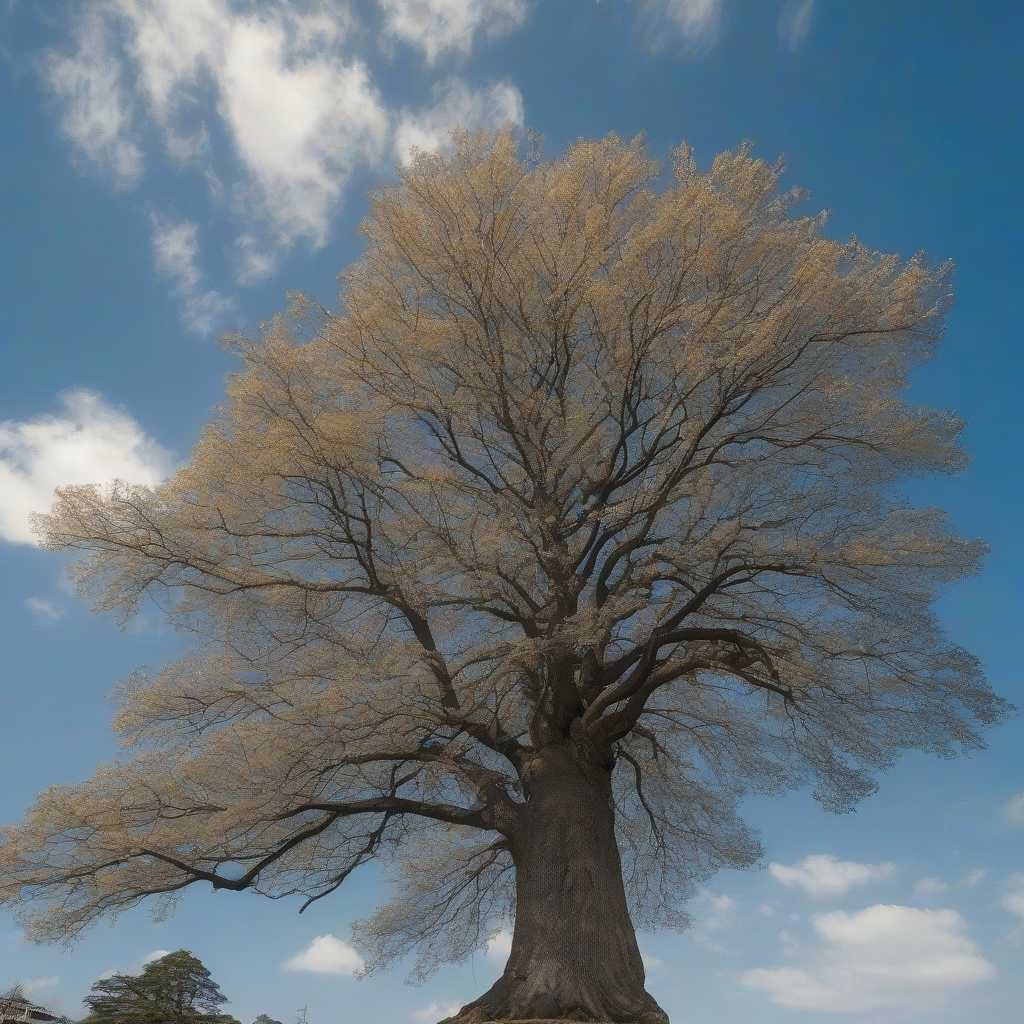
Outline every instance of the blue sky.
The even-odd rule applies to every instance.
[[[38,550],[26,528],[28,512],[46,507],[55,484],[122,477],[153,483],[186,457],[218,400],[232,359],[215,341],[225,327],[253,327],[300,287],[334,307],[336,273],[357,256],[366,189],[390,179],[411,145],[437,146],[452,125],[529,124],[553,155],[578,136],[646,131],[655,153],[685,139],[705,167],[716,153],[751,138],[766,159],[786,154],[789,183],[811,189],[811,208],[833,210],[828,232],[883,250],[955,260],[957,299],[939,357],[916,377],[916,399],[963,415],[974,463],[960,479],[915,483],[913,498],[947,507],[960,531],[992,545],[983,572],[946,593],[939,611],[955,639],[983,658],[997,691],[1024,706],[1017,647],[1022,613],[1022,242],[1021,193],[1024,14],[1019,4],[900,0],[293,0],[1,0],[0,22],[0,821],[15,821],[42,787],[82,778],[115,751],[107,692],[136,665],[162,663],[181,647],[152,612],[121,630],[70,594],[61,557]],[[693,929],[641,937],[652,992],[676,1022],[707,1024],[898,1020],[1011,1024],[1024,1000],[1024,728],[1018,716],[992,733],[990,749],[964,761],[906,757],[853,815],[827,816],[804,794],[746,806],[767,850],[761,870],[718,875],[692,903]],[[485,988],[501,969],[502,943],[415,989],[402,985],[403,971],[357,981],[348,924],[372,908],[387,882],[370,871],[299,918],[297,903],[197,889],[162,923],[140,910],[89,932],[72,948],[27,946],[11,918],[0,915],[0,989],[21,979],[37,1000],[76,1015],[91,983],[105,970],[136,970],[153,951],[189,948],[210,967],[244,1024],[263,1011],[289,1024],[304,1005],[313,1024],[433,1020]]]

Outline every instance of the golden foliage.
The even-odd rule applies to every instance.
[[[117,724],[129,753],[85,784],[50,790],[0,842],[0,901],[19,906],[37,938],[72,934],[92,919],[205,879],[217,886],[321,897],[370,857],[398,858],[407,888],[361,932],[381,963],[420,944],[422,969],[468,954],[514,901],[508,848],[536,752],[567,737],[581,757],[613,760],[619,837],[634,914],[641,923],[677,923],[692,882],[724,865],[750,864],[759,849],[734,812],[741,795],[813,783],[826,806],[844,808],[870,790],[872,773],[909,747],[948,753],[979,745],[978,729],[1003,714],[973,658],[944,637],[930,609],[937,587],[974,570],[983,545],[958,539],[940,511],[912,509],[894,487],[908,476],[963,468],[956,418],[906,403],[907,372],[932,354],[949,300],[950,266],[880,254],[822,236],[823,218],[795,214],[800,193],[779,191],[780,171],[742,150],[720,155],[704,174],[684,147],[674,153],[675,183],[658,191],[658,167],[640,140],[581,141],[551,163],[524,159],[511,134],[461,136],[451,155],[421,155],[373,199],[364,258],[342,274],[344,312],[331,317],[305,300],[236,346],[244,364],[188,465],[158,489],[69,487],[38,525],[51,548],[81,550],[76,576],[100,607],[131,615],[145,594],[198,639],[193,653],[151,678],[139,673],[123,684]]]

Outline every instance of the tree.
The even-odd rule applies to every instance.
[[[938,510],[912,508],[896,488],[904,478],[963,469],[957,418],[906,403],[909,370],[933,354],[950,296],[950,270],[824,238],[823,218],[798,215],[774,168],[741,149],[699,172],[685,147],[674,153],[675,184],[657,191],[658,168],[641,141],[581,141],[551,163],[524,156],[509,133],[459,136],[450,155],[420,155],[372,200],[365,255],[343,274],[343,312],[333,317],[304,299],[236,346],[244,365],[186,467],[157,489],[68,487],[39,526],[49,548],[82,552],[76,577],[100,608],[130,616],[146,594],[198,642],[191,653],[152,677],[138,672],[121,685],[117,725],[131,758],[103,767],[88,783],[47,791],[0,845],[0,892],[39,940],[75,934],[92,919],[195,884],[320,900],[374,858],[389,864],[401,880],[397,896],[354,930],[372,970],[418,948],[417,975],[471,954],[503,919],[515,920],[511,954],[502,978],[452,1020],[666,1021],[646,985],[633,927],[682,926],[694,880],[757,860],[760,846],[736,813],[741,797],[810,785],[827,810],[846,810],[874,788],[873,777],[909,748],[946,755],[981,746],[980,730],[1006,713],[974,659],[942,633],[931,607],[938,587],[974,570],[984,545],[959,539]]]
[[[179,950],[147,963],[140,975],[115,974],[94,983],[90,994],[84,999],[90,1011],[83,1024],[239,1024],[233,1018],[219,1011],[226,999],[204,965],[187,950]]]

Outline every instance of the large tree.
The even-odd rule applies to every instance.
[[[974,570],[984,546],[957,538],[939,510],[911,508],[897,487],[905,478],[964,467],[958,419],[905,401],[909,371],[932,354],[949,300],[950,268],[831,241],[779,186],[780,170],[742,151],[720,155],[704,174],[684,147],[674,153],[675,183],[659,188],[659,168],[640,141],[581,141],[551,163],[523,154],[509,133],[460,137],[450,155],[421,155],[373,197],[365,255],[342,275],[342,312],[331,316],[304,301],[236,345],[244,364],[188,464],[158,489],[68,487],[39,526],[50,548],[83,552],[76,576],[102,609],[131,615],[147,594],[197,640],[190,654],[151,677],[138,672],[121,685],[117,727],[130,753],[83,784],[49,790],[0,844],[0,900],[19,908],[34,938],[70,936],[94,919],[205,881],[215,888],[323,898],[362,864],[381,858],[398,876],[397,896],[355,931],[372,969],[418,948],[417,974],[469,955],[502,920],[515,920],[511,956],[500,980],[452,1020],[667,1021],[646,987],[633,926],[681,925],[694,880],[757,860],[759,844],[735,813],[741,797],[811,785],[826,809],[849,809],[905,749],[950,754],[982,745],[978,731],[1004,713],[975,660],[942,633],[931,607],[938,587]]]

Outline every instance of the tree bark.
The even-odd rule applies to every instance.
[[[503,974],[490,990],[442,1024],[479,1024],[483,1022],[540,1021],[614,1022],[618,1024],[668,1024],[668,1018],[645,988],[645,974],[626,900],[619,853],[615,837],[610,766],[591,763],[579,757],[569,744],[544,748],[528,767],[521,825],[511,840],[516,871],[517,905],[511,953]]]

